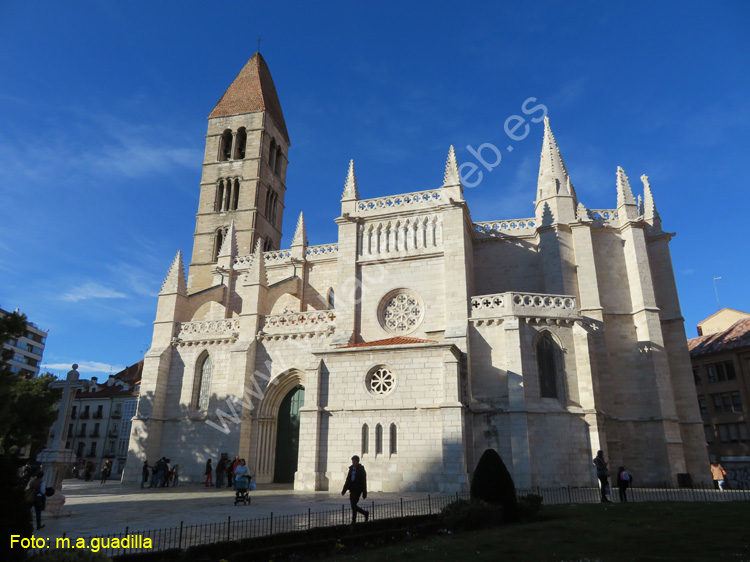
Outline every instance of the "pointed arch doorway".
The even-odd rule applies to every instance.
[[[299,447],[300,409],[304,404],[305,389],[302,385],[298,385],[286,394],[279,407],[277,422],[274,474],[273,481],[277,483],[293,483],[297,467]]]

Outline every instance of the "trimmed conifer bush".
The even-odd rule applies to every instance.
[[[516,494],[513,479],[498,453],[492,449],[487,449],[482,455],[477,465],[472,478],[470,491],[472,500],[478,500],[501,506],[503,511],[503,520],[509,522],[518,520],[518,512]]]

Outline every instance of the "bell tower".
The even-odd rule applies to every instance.
[[[290,143],[281,107],[269,68],[260,53],[255,52],[223,95],[208,117],[208,125],[192,258],[188,278],[188,292],[194,293],[212,286],[212,271],[215,267],[225,237],[233,220],[239,254],[251,254],[259,239],[265,252],[280,248],[288,151]]]

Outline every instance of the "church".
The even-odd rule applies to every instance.
[[[361,200],[353,161],[345,177],[336,240],[315,247],[307,243],[305,216],[299,215],[292,243],[282,248],[281,237],[290,137],[270,71],[260,52],[254,54],[209,114],[193,250],[186,276],[183,255],[178,251],[159,293],[152,344],[145,357],[138,409],[133,419],[125,480],[138,481],[143,460],[152,464],[163,455],[181,466],[181,479],[202,483],[207,458],[244,456],[257,483],[288,483],[298,490],[337,490],[355,453],[367,468],[370,491],[466,491],[479,456],[490,447],[499,453],[519,488],[596,485],[593,457],[602,449],[612,471],[622,464],[637,476],[638,484],[678,484],[706,478],[707,453],[669,249],[671,234],[664,231],[647,176],[642,176],[642,196],[635,197],[625,170],[613,173],[612,209],[589,209],[579,200],[546,117],[532,217],[473,222],[453,147],[449,148],[441,187]]]

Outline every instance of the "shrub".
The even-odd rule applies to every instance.
[[[519,517],[528,520],[535,520],[542,505],[543,500],[542,496],[534,494],[530,494],[519,498],[517,504]]]
[[[516,494],[513,479],[498,453],[492,449],[487,449],[482,455],[473,474],[470,491],[472,500],[479,500],[502,507],[503,519],[507,522],[516,521],[518,517]]]
[[[441,511],[440,516],[441,525],[452,531],[458,531],[471,530],[486,526],[500,523],[502,520],[502,508],[496,505],[492,505],[482,501],[457,500],[445,506]]]

